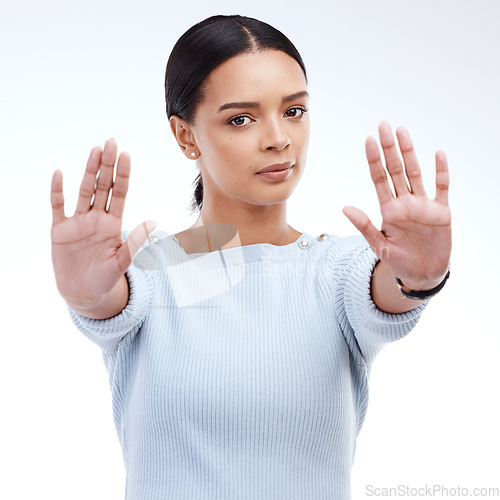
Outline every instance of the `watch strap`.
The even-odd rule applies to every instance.
[[[405,286],[400,279],[396,277],[396,281],[403,295],[408,298],[419,300],[425,300],[437,294],[444,286],[450,275],[450,268],[447,273],[441,282],[435,287],[429,290],[412,290]]]

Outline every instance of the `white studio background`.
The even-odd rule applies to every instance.
[[[347,235],[357,232],[341,212],[343,205],[355,205],[367,212],[378,226],[381,220],[363,146],[368,134],[378,139],[378,123],[387,119],[394,130],[402,124],[410,130],[429,195],[434,195],[435,150],[443,148],[449,161],[454,235],[451,278],[440,296],[435,297],[412,334],[382,350],[372,369],[369,413],[358,439],[353,472],[353,499],[369,498],[371,488],[440,485],[450,488],[500,487],[500,445],[498,391],[499,328],[496,320],[498,273],[499,159],[500,3],[493,0],[378,0],[308,2],[267,0],[192,2],[91,0],[79,1],[47,0],[43,2],[4,0],[0,8],[1,76],[0,140],[2,239],[2,316],[0,450],[1,461],[0,498],[12,500],[38,498],[116,500],[123,499],[125,473],[113,421],[107,375],[99,349],[76,330],[55,287],[50,259],[50,179],[55,168],[63,171],[67,216],[72,215],[89,150],[112,136],[132,156],[132,174],[123,227],[129,229],[150,218],[169,234],[185,229],[196,220],[186,214],[197,170],[181,154],[170,131],[164,110],[163,81],[166,62],[174,43],[186,29],[210,15],[239,13],[266,21],[284,32],[295,43],[305,61],[309,76],[311,133],[307,170],[288,203],[289,224],[316,236],[323,232]]]

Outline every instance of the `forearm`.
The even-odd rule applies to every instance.
[[[378,309],[388,313],[401,313],[409,311],[419,306],[426,301],[407,298],[401,292],[394,275],[391,271],[383,262],[379,261],[375,268],[371,282],[371,293],[372,299]]]
[[[83,307],[78,305],[74,305],[67,301],[68,306],[77,313],[83,316],[94,319],[107,319],[117,315],[127,306],[129,298],[129,288],[127,279],[124,273],[111,291],[100,299],[97,303]]]

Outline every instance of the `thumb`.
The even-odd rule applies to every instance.
[[[380,259],[383,249],[387,244],[385,236],[378,230],[374,226],[367,215],[356,207],[347,206],[342,209],[344,214],[365,238],[375,253]]]
[[[118,250],[117,255],[120,265],[124,272],[127,270],[131,263],[133,258],[139,249],[144,243],[150,234],[158,224],[152,220],[147,220],[133,229],[125,241]]]

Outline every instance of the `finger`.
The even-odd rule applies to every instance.
[[[370,174],[376,190],[380,205],[381,205],[393,199],[393,195],[387,177],[386,172],[381,160],[378,146],[374,138],[368,137],[365,144],[365,150],[370,169]]]
[[[101,158],[101,148],[97,146],[91,150],[84,175],[80,188],[79,195],[76,208],[75,213],[84,213],[88,212],[91,206],[91,201],[95,188],[96,178]]]
[[[115,139],[109,139],[105,144],[100,163],[99,170],[99,176],[96,183],[95,196],[92,208],[98,210],[105,210],[106,208],[110,190],[113,182],[113,174],[117,151],[117,145]]]
[[[121,218],[123,214],[126,196],[128,189],[130,170],[130,157],[128,153],[122,152],[118,158],[116,174],[116,178],[112,188],[112,195],[109,208],[109,213],[117,217]]]
[[[125,241],[118,250],[117,255],[118,261],[122,272],[125,272],[131,264],[132,260],[137,252],[157,225],[155,221],[151,220],[144,222],[132,230]]]
[[[386,166],[392,180],[397,197],[409,193],[409,191],[404,172],[403,166],[398,153],[390,125],[387,121],[382,121],[379,126],[379,135],[385,158]]]
[[[376,229],[366,214],[357,208],[350,206],[348,206],[343,209],[344,214],[365,238],[375,253],[379,257],[384,254],[384,249],[387,245],[386,239],[382,232]]]
[[[408,130],[403,127],[399,127],[396,131],[396,136],[397,134],[400,149],[403,156],[405,167],[406,175],[408,179],[412,193],[417,196],[426,196],[425,189],[423,185],[421,171]]]
[[[436,151],[436,194],[435,201],[436,201],[444,205],[448,205],[449,176],[447,160],[445,153],[441,150]]]
[[[54,172],[52,179],[51,186],[51,200],[53,219],[53,224],[57,224],[65,220],[64,205],[63,189],[62,178],[62,173],[59,169]]]

